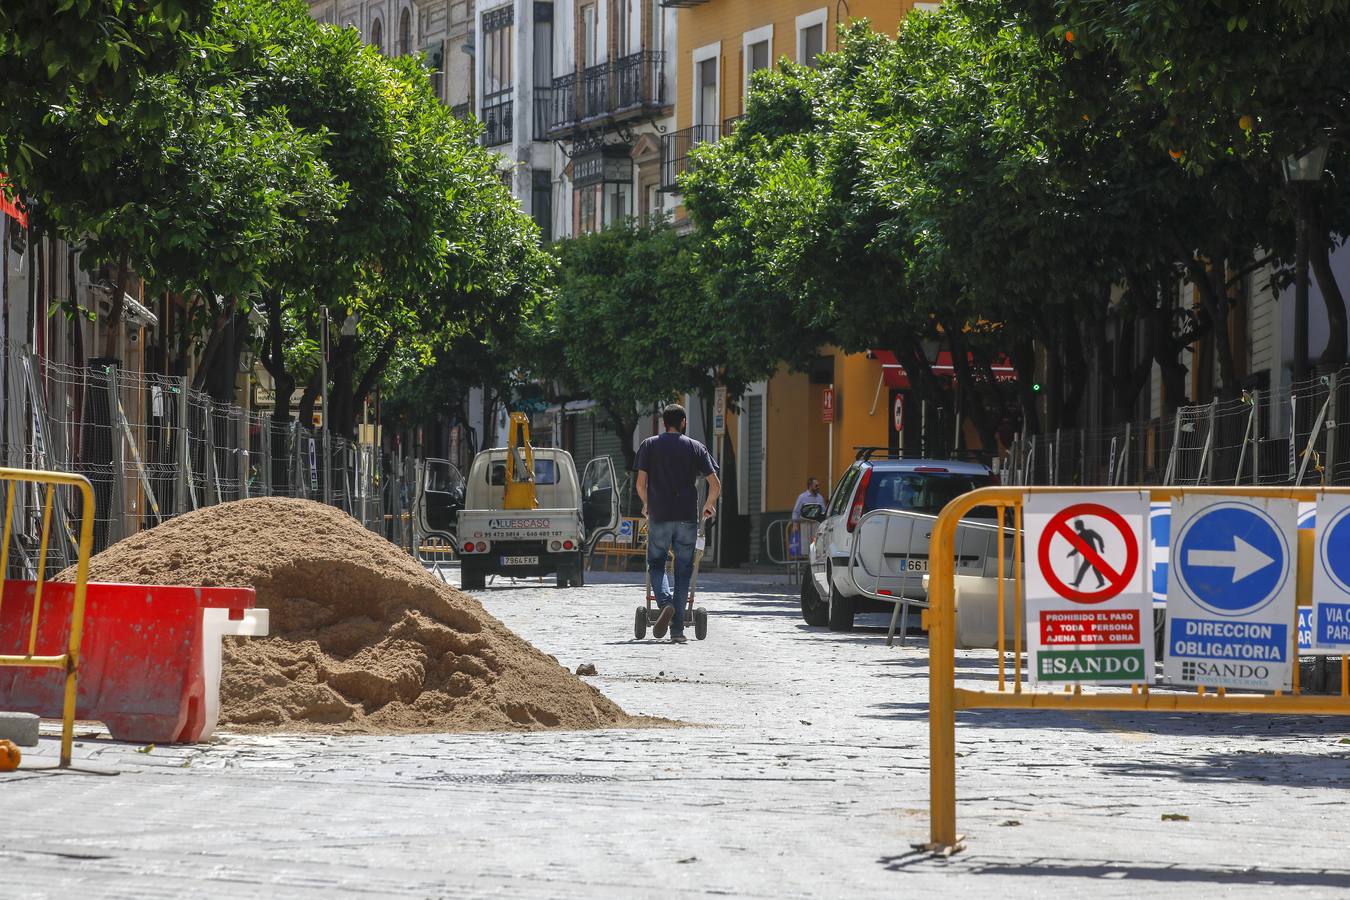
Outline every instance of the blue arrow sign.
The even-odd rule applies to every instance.
[[[1155,606],[1165,606],[1167,599],[1170,535],[1171,507],[1170,503],[1155,503],[1150,506],[1149,523],[1150,574],[1152,595]]]
[[[1300,529],[1314,529],[1316,525],[1316,505],[1311,503],[1300,503],[1300,510],[1297,521],[1297,527]]]
[[[1290,553],[1278,524],[1263,509],[1238,501],[1209,506],[1184,523],[1178,535],[1178,583],[1194,602],[1216,615],[1231,617],[1248,615],[1262,609],[1279,595],[1289,574]]]

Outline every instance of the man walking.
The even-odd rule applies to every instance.
[[[697,479],[701,476],[708,480],[708,494],[702,510],[703,517],[712,517],[721,488],[718,467],[705,445],[686,437],[687,415],[682,405],[670,404],[662,412],[665,433],[643,440],[637,454],[637,488],[648,523],[647,562],[651,588],[660,610],[653,629],[654,637],[663,638],[669,628],[672,643],[686,643],[683,628],[698,531],[699,514]],[[666,584],[666,561],[673,548],[675,558],[673,586]]]

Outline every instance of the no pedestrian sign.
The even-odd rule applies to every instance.
[[[1030,565],[1026,574],[1027,628],[1031,683],[1148,683],[1153,672],[1152,601],[1142,562],[1149,505],[1145,492],[1100,494],[1032,494],[1025,507],[1025,538]]]
[[[1165,673],[1168,680],[1179,685],[1289,691],[1292,681],[1292,654],[1295,622],[1293,562],[1296,555],[1297,504],[1286,500],[1232,499],[1213,495],[1187,494],[1174,504],[1168,591]]]

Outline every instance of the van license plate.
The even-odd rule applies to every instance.
[[[535,566],[539,564],[539,556],[502,556],[502,565],[507,566]]]
[[[924,573],[928,572],[928,559],[906,559],[904,571],[909,572],[920,572]]]

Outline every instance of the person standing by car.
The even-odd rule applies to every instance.
[[[708,480],[708,494],[702,510],[704,518],[712,517],[721,486],[717,463],[703,444],[686,436],[687,414],[683,406],[672,404],[663,409],[662,418],[665,432],[642,441],[637,454],[637,491],[643,503],[643,514],[648,520],[647,564],[652,592],[660,609],[653,630],[654,637],[663,638],[669,628],[672,643],[686,643],[683,627],[698,532],[699,513],[697,479],[701,476]],[[673,548],[675,559],[673,586],[666,583],[666,561]]]
[[[799,559],[804,557],[806,548],[812,539],[815,524],[813,520],[804,530],[802,511],[805,506],[813,504],[818,505],[823,513],[825,500],[820,492],[820,482],[814,477],[808,477],[805,490],[796,499],[792,512],[789,526],[788,549],[789,559]],[[805,530],[805,539],[802,538]]]

